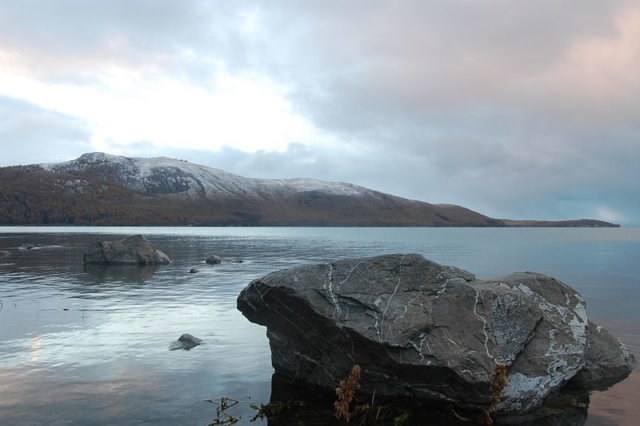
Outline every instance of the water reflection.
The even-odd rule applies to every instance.
[[[268,414],[268,426],[281,426],[299,424],[307,426],[316,425],[344,425],[336,418],[333,403],[336,399],[335,395],[297,385],[278,373],[274,373],[272,380],[270,404],[264,411]],[[351,410],[353,423],[377,425],[395,424],[402,418],[410,419],[407,424],[425,424],[442,426],[451,425],[457,426],[486,424],[482,413],[466,412],[448,405],[440,403],[430,406],[407,406],[406,400],[388,401],[376,401],[371,407],[371,400],[355,401]],[[545,405],[527,414],[494,417],[495,422],[500,425],[545,426],[580,426],[586,424],[589,401],[589,393],[583,389],[567,385],[561,392],[548,399]]]
[[[28,349],[29,354],[28,359],[29,362],[34,363],[38,362],[40,359],[40,350],[42,346],[43,342],[43,337],[35,337],[30,339],[30,343]]]
[[[88,282],[101,284],[109,282],[114,282],[140,284],[152,278],[157,268],[156,266],[126,265],[111,265],[89,264],[84,264],[82,270],[88,274]]]
[[[92,379],[88,380],[72,376],[65,382],[47,380],[47,373],[29,373],[0,369],[0,393],[3,397],[0,401],[0,417],[3,425],[60,425],[64,424],[79,425],[173,425],[180,424],[207,425],[212,417],[211,407],[201,401],[201,397],[191,389],[193,382],[179,382],[166,375],[153,373],[147,375],[132,371],[115,372],[111,375],[100,380]],[[200,387],[196,386],[206,396],[211,395]]]

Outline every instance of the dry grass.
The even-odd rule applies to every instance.
[[[351,404],[355,398],[356,391],[360,388],[361,368],[357,364],[353,366],[349,375],[346,379],[340,381],[339,385],[336,389],[336,394],[338,399],[334,404],[336,417],[339,419],[343,419],[348,423],[352,417],[351,408]]]
[[[484,420],[485,424],[490,425],[495,424],[492,415],[496,410],[503,397],[503,391],[507,384],[507,374],[508,368],[506,364],[501,363],[497,363],[494,367],[493,373],[490,384],[490,392],[491,394],[490,405],[484,413]]]

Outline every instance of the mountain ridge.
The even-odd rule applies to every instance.
[[[285,179],[260,179],[243,177],[223,170],[165,157],[135,158],[94,152],[66,162],[0,168],[0,224],[69,225],[274,226],[483,226],[499,227],[510,226],[539,226],[536,221],[511,221],[491,218],[461,206],[446,204],[433,204],[399,197],[345,182],[330,182],[307,178]],[[587,220],[582,222],[545,222],[547,226],[617,226],[606,222]]]

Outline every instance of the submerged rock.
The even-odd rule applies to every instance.
[[[170,263],[170,258],[164,253],[156,248],[147,240],[141,235],[135,235],[125,239],[110,241],[98,241],[93,244],[84,255],[83,260],[85,264],[129,264],[148,265],[165,264]]]
[[[216,255],[211,255],[205,259],[205,263],[213,265],[223,263],[221,262],[230,263],[243,263],[244,261],[243,259],[238,257],[224,258],[220,257]]]
[[[221,262],[221,258],[215,255],[211,255],[205,259],[205,262],[208,264],[220,264]]]
[[[194,268],[193,268],[189,270],[189,273],[193,274],[194,273],[198,273],[199,271],[198,269]]]
[[[10,256],[11,252],[4,250],[0,250],[0,259],[6,257]]]
[[[204,340],[193,336],[189,334],[185,333],[180,336],[177,341],[171,343],[168,350],[178,350],[180,349],[185,350],[189,350],[203,343]]]
[[[621,380],[635,367],[635,359],[623,345],[601,328],[588,322],[585,301],[574,289],[553,278],[533,272],[516,273],[492,280],[477,280],[473,274],[457,268],[436,264],[414,253],[341,261],[278,271],[250,283],[238,297],[238,307],[249,320],[266,326],[272,353],[272,363],[277,373],[289,377],[292,381],[331,392],[355,363],[362,367],[361,393],[378,399],[419,401],[426,404],[451,404],[466,410],[486,411],[491,405],[491,385],[496,365],[505,365],[508,370],[502,400],[497,407],[498,415],[527,412],[544,404],[546,399],[572,380],[588,391]]]

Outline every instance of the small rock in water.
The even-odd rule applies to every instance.
[[[221,262],[221,258],[215,255],[212,255],[204,260],[208,264],[220,264]]]
[[[177,341],[171,343],[168,350],[177,350],[181,349],[185,350],[189,350],[203,343],[204,340],[193,336],[187,333],[180,335]]]
[[[199,272],[199,270],[195,268],[193,268],[189,270],[189,273],[193,273],[191,274]]]
[[[25,243],[20,246],[19,245],[19,250],[31,250],[35,248],[35,246],[31,244],[27,243]]]
[[[0,258],[8,257],[11,253],[8,251],[4,250],[0,250]]]

